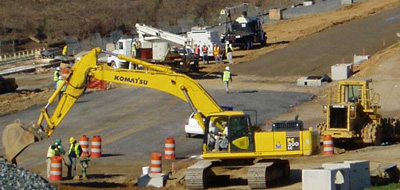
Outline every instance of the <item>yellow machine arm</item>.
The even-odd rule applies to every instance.
[[[60,85],[48,101],[47,105],[41,110],[41,114],[35,126],[31,126],[27,129],[22,129],[22,127],[15,124],[10,125],[6,127],[3,133],[3,144],[5,148],[8,159],[15,161],[15,157],[24,149],[29,145],[35,141],[39,141],[52,135],[53,132],[68,113],[77,100],[85,91],[88,83],[92,78],[105,81],[125,84],[156,89],[168,93],[188,102],[201,126],[204,130],[203,116],[200,114],[208,115],[212,113],[218,113],[223,111],[216,102],[205,90],[198,82],[183,74],[177,73],[165,66],[156,65],[136,59],[103,51],[99,48],[95,48],[86,55],[77,63],[71,68],[71,72],[67,77],[65,81],[67,87],[55,110],[50,116],[47,109],[50,104],[54,102],[60,92],[63,85]],[[97,65],[97,57],[102,52],[116,56],[121,59],[137,64],[149,69],[150,70],[139,70],[115,69],[106,65]],[[47,128],[42,127],[43,119],[47,124]],[[22,138],[14,138],[18,136],[26,136]],[[33,132],[34,138],[31,137]]]

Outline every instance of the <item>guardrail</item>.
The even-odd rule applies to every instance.
[[[37,48],[39,49],[34,49],[21,51],[15,52],[11,54],[6,54],[0,55],[0,64],[9,64],[14,63],[20,61],[24,61],[33,59],[40,56],[40,52],[46,49],[44,48]]]

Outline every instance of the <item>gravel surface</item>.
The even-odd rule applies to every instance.
[[[54,187],[48,182],[48,181],[44,179],[39,175],[35,173],[33,173],[22,168],[18,168],[14,165],[7,163],[4,159],[0,159],[0,189],[3,190],[10,190],[14,189],[18,190],[22,189],[27,190],[38,190],[36,189],[45,190],[49,190],[58,189]]]

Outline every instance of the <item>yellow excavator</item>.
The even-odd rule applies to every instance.
[[[50,116],[47,108],[57,97],[63,85],[59,86],[42,109],[38,121],[29,127],[19,122],[9,125],[4,129],[2,140],[8,161],[14,162],[19,154],[32,143],[48,138],[59,125],[79,97],[85,92],[88,82],[93,79],[155,89],[171,94],[187,102],[195,113],[195,117],[205,132],[203,144],[203,160],[188,168],[185,178],[188,188],[206,188],[217,173],[215,168],[221,167],[225,169],[236,169],[244,167],[248,170],[247,177],[250,188],[265,188],[269,181],[282,177],[289,177],[290,169],[288,160],[277,159],[277,157],[288,156],[310,155],[319,151],[319,132],[301,128],[298,121],[286,122],[280,125],[278,131],[256,132],[248,115],[241,111],[223,111],[216,102],[199,83],[184,74],[174,72],[170,67],[152,64],[137,59],[115,54],[95,48],[86,55],[71,68],[71,72],[64,81],[67,87],[54,112]],[[100,53],[105,53],[142,66],[147,70],[115,69],[105,64],[97,64],[97,58]],[[42,125],[44,120],[47,125]]]

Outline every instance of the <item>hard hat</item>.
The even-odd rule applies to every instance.
[[[57,67],[56,70],[59,71],[60,71],[60,67]]]
[[[59,76],[59,80],[62,80],[63,79],[62,76]]]
[[[75,142],[77,140],[73,137],[71,137],[69,141],[71,144]]]
[[[229,41],[227,41],[226,44],[229,44]]]
[[[81,57],[79,57],[75,60],[80,61],[81,59]]]
[[[227,67],[226,65],[225,70],[229,71],[230,69],[228,65]]]
[[[61,145],[61,139],[56,139],[55,144],[57,145]]]

